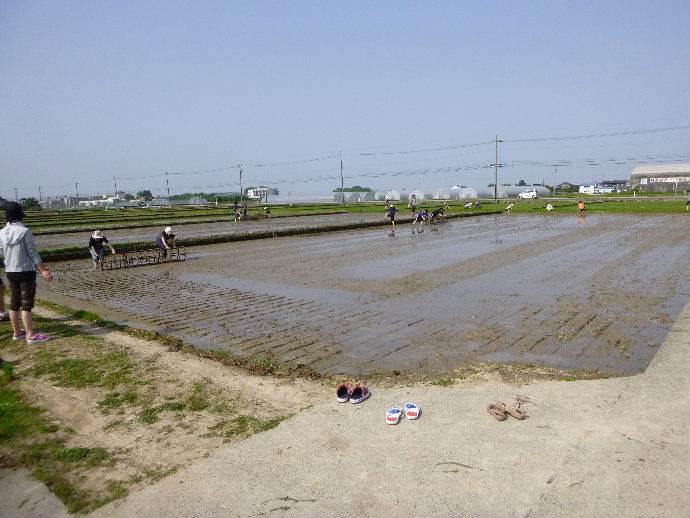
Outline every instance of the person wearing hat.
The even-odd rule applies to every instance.
[[[162,251],[162,257],[167,259],[168,252],[171,248],[175,246],[174,240],[175,236],[172,232],[172,228],[168,226],[158,236],[156,240],[157,245]]]
[[[44,333],[37,332],[34,328],[31,312],[34,306],[36,289],[36,270],[40,271],[46,281],[53,281],[53,275],[43,264],[39,254],[31,231],[21,223],[25,215],[20,204],[15,202],[8,202],[5,208],[7,224],[0,232],[0,252],[4,259],[6,274],[12,292],[9,307],[9,314],[13,329],[13,340],[26,339],[27,344],[32,344],[46,341],[50,338]],[[23,331],[19,325],[23,322],[24,326]]]
[[[112,254],[116,253],[113,247],[109,244],[109,240],[101,234],[100,230],[95,230],[89,241],[89,247],[95,270],[102,266],[102,260],[105,254],[105,244],[109,247]]]

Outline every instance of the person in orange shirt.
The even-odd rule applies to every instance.
[[[579,200],[577,207],[577,210],[580,212],[587,210],[585,204],[583,200]]]

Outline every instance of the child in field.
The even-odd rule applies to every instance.
[[[267,206],[265,207],[264,208],[264,214],[266,219],[270,220],[271,218],[271,212],[269,207]]]
[[[385,218],[391,221],[393,227],[395,227],[395,216],[397,212],[397,209],[392,205],[387,209]]]
[[[428,221],[429,215],[428,209],[424,209],[418,213],[417,214],[413,220],[413,227],[417,223],[423,224]]]
[[[553,204],[547,203],[546,207],[546,211],[549,212],[554,210]]]
[[[89,248],[92,258],[95,270],[102,266],[102,261],[105,254],[105,244],[109,247],[112,254],[116,254],[114,248],[109,244],[109,240],[101,234],[100,230],[96,230],[90,238],[89,241]]]
[[[584,211],[587,209],[583,200],[579,200],[578,202],[577,209],[580,212]]]
[[[431,214],[431,216],[429,220],[429,223],[433,224],[437,222],[439,218],[445,217],[445,209],[442,207],[434,210]]]
[[[508,212],[512,212],[512,207],[513,209],[514,205],[515,204],[511,203],[510,204],[506,206],[506,211]]]

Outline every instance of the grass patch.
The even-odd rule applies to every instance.
[[[431,382],[432,385],[440,386],[444,386],[444,387],[453,385],[456,381],[452,378],[439,378],[432,381]]]
[[[185,401],[185,404],[188,409],[192,411],[200,411],[205,409],[209,406],[208,395],[204,385],[199,382],[195,382],[192,387],[192,391]]]
[[[7,385],[0,387],[0,445],[12,444],[15,440],[29,436],[35,433],[44,431],[49,423],[41,415],[43,411],[38,408],[27,405],[23,400],[19,391]]]
[[[123,393],[117,392],[108,392],[105,396],[98,404],[102,411],[102,412],[106,413],[110,410],[126,405],[134,406],[140,401],[139,394],[133,390],[127,390]]]
[[[281,416],[276,418],[265,420],[250,416],[240,415],[229,420],[223,420],[212,426],[209,430],[209,435],[230,438],[237,437],[244,438],[276,427],[289,416]]]
[[[117,351],[98,354],[96,358],[57,358],[53,350],[49,349],[36,352],[37,363],[32,370],[35,376],[49,375],[52,381],[59,386],[78,388],[84,388],[90,386],[103,386],[111,389],[123,384],[128,384],[136,382],[132,376],[135,367],[128,354],[122,351]]]
[[[46,418],[42,409],[28,405],[24,401],[19,390],[8,382],[0,386],[0,446],[3,446],[3,454],[0,458],[0,467],[25,467],[31,469],[34,477],[46,484],[49,488],[65,505],[70,512],[75,513],[87,512],[109,501],[124,496],[122,487],[108,485],[104,493],[79,489],[73,481],[86,475],[88,471],[101,465],[111,457],[105,449],[79,446],[69,448],[64,445],[65,437],[57,434],[59,427]]]

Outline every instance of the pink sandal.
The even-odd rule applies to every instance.
[[[51,338],[47,335],[39,332],[34,334],[31,339],[26,338],[27,344],[31,345],[37,343],[45,342],[49,340]]]

